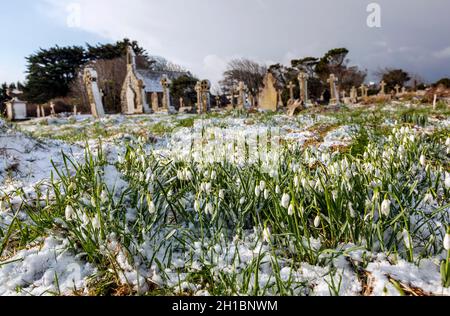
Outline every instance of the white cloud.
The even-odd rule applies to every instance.
[[[443,49],[434,53],[433,52],[433,57],[441,59],[445,59],[450,58],[450,46],[448,47]]]

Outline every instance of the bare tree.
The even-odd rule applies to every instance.
[[[104,97],[104,106],[107,111],[120,112],[121,110],[121,100],[120,102],[122,86],[126,76],[127,66],[126,59],[125,57],[121,57],[109,60],[104,59],[96,61],[95,68],[98,74],[99,82],[99,88],[103,91]]]
[[[220,83],[223,91],[231,91],[232,87],[237,85],[241,81],[245,83],[250,92],[254,97],[258,94],[260,89],[263,85],[263,80],[265,75],[267,71],[267,67],[266,67],[248,59],[234,59],[229,62],[227,69],[224,73],[224,79]]]

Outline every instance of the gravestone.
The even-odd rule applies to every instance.
[[[245,94],[246,87],[244,83],[244,82],[240,81],[238,87],[238,101],[237,108],[241,110],[242,109],[244,109],[246,101],[246,92]]]
[[[278,108],[280,109],[284,108],[284,105],[282,97],[282,92],[280,89],[278,92]]]
[[[357,103],[357,97],[358,99],[357,90],[355,86],[353,86],[350,92],[350,98],[352,103]]]
[[[263,110],[270,111],[277,111],[278,92],[277,91],[275,87],[275,79],[271,73],[270,72],[265,75],[263,83],[264,83],[264,87],[260,94],[259,99],[259,108]]]
[[[386,95],[385,90],[386,85],[385,81],[383,81],[380,83],[380,87],[381,89],[379,93],[380,96],[384,96]]]
[[[364,84],[363,83],[359,89],[361,90],[361,98],[367,98],[368,96],[368,89],[366,85]]]
[[[198,114],[202,114],[203,113],[202,104],[202,90],[201,83],[202,82],[198,81],[195,87],[195,90],[197,94],[197,112]]]
[[[398,96],[400,95],[400,88],[401,88],[398,84],[394,87],[396,92],[395,94],[397,95],[395,96]]]
[[[290,97],[289,100],[294,100],[294,90],[295,86],[292,81],[290,81],[288,86],[286,87],[289,89],[289,93]]]
[[[298,77],[298,79],[300,87],[300,99],[305,105],[308,101],[308,77],[306,73],[302,72],[301,72]]]
[[[153,92],[151,95],[151,99],[152,109],[154,113],[155,113],[159,111],[159,98],[157,92]]]
[[[40,106],[37,106],[36,108],[36,112],[37,118],[40,118],[41,116]]]
[[[92,115],[96,118],[103,118],[105,115],[102,99],[98,85],[97,80],[98,76],[96,71],[92,68],[86,67],[84,73],[83,80],[86,86],[87,90],[88,98],[91,109]],[[45,110],[44,115],[45,117]]]
[[[220,109],[221,105],[221,98],[220,96],[216,96],[215,98],[216,106],[217,109]]]
[[[339,94],[338,92],[336,83],[338,82],[338,78],[333,74],[330,74],[330,76],[328,80],[327,81],[330,85],[330,95],[331,93],[330,105],[335,105],[339,104],[340,100],[339,99]]]
[[[52,101],[50,104],[51,114],[51,116],[56,116],[55,107],[54,103]]]
[[[304,103],[300,100],[291,100],[288,102],[288,106],[287,115],[291,117],[294,116],[297,111],[300,111],[304,109],[306,107],[302,104]]]
[[[202,101],[202,113],[206,113],[210,110],[211,106],[210,93],[211,85],[209,81],[207,80],[203,80],[200,85],[201,89]]]
[[[166,76],[162,76],[164,77],[161,80],[161,85],[163,89],[163,95],[162,106],[164,111],[170,111],[171,107],[172,107],[171,104],[170,92],[169,88],[170,82]]]

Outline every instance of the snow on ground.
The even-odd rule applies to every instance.
[[[27,250],[23,250],[13,257],[5,261],[0,263],[0,296],[27,295],[37,296],[48,295],[72,295],[75,291],[79,291],[81,295],[86,288],[87,282],[87,277],[96,272],[92,266],[81,261],[75,256],[67,251],[67,244],[52,238],[49,238],[44,241],[42,246],[37,246]]]

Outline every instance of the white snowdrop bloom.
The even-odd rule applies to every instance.
[[[415,141],[415,135],[411,135],[410,138],[409,138],[412,143],[416,142]]]
[[[356,218],[356,213],[353,207],[353,204],[351,203],[349,203],[349,209],[351,218]]]
[[[447,139],[445,143],[446,146],[449,147],[450,147],[450,137],[448,138]]]
[[[281,201],[281,205],[282,207],[287,209],[288,208],[290,203],[290,199],[291,199],[289,194],[285,193],[286,194],[283,194]]]
[[[206,183],[205,186],[205,192],[208,193],[210,192],[212,188],[212,184],[210,183]]]
[[[199,201],[197,200],[195,200],[194,205],[194,209],[196,212],[200,212],[201,210],[201,205]]]
[[[100,229],[101,227],[100,219],[97,214],[92,221],[92,225],[94,229]]]
[[[308,181],[304,178],[302,178],[301,183],[302,187],[305,188],[307,187]]]
[[[297,189],[298,188],[300,181],[298,176],[295,176],[294,179],[294,185]]]
[[[402,233],[403,241],[407,249],[411,249],[412,247],[410,239],[410,236],[407,230],[405,228]]]
[[[446,172],[445,175],[445,187],[448,189],[450,189],[450,173]]]
[[[271,233],[269,228],[267,226],[263,231],[263,241],[268,242],[270,242],[271,238]]]
[[[94,197],[91,197],[91,205],[94,207],[96,207],[96,201]]]
[[[381,209],[381,213],[386,217],[388,217],[390,215],[391,209],[391,201],[387,199],[386,199],[382,202]]]
[[[420,159],[420,163],[422,166],[423,167],[427,166],[426,165],[426,159],[425,155],[421,155]]]
[[[266,188],[264,191],[264,198],[266,201],[269,197],[269,193],[270,194],[268,190]]]
[[[314,224],[315,228],[319,228],[321,223],[321,219],[319,215],[317,216],[316,217],[314,221]]]
[[[266,188],[266,182],[264,181],[260,181],[260,183],[259,187],[261,191],[264,191]]]
[[[288,209],[288,214],[289,216],[293,216],[294,214],[294,206],[291,204]]]
[[[255,189],[255,195],[256,197],[260,197],[261,193],[260,187],[258,186],[256,186]]]
[[[150,201],[149,206],[149,213],[152,214],[156,213],[156,207],[153,201]]]
[[[244,205],[246,201],[245,197],[243,197],[241,198],[239,203],[241,204],[239,205]]]
[[[211,176],[211,180],[215,180],[217,178],[217,174],[216,171],[212,171]]]
[[[221,189],[219,192],[219,198],[223,200],[225,197],[225,190]]]
[[[277,185],[275,190],[276,194],[280,194],[281,192],[281,190],[279,186]]]
[[[445,250],[450,251],[450,233],[447,233],[444,239],[443,244]]]
[[[214,209],[213,205],[211,203],[207,203],[207,204],[205,208],[205,213],[208,214],[213,215]]]
[[[102,203],[106,203],[108,200],[108,193],[106,191],[102,191],[101,195],[100,199],[101,198]]]
[[[70,221],[74,219],[75,217],[75,212],[73,208],[71,207],[73,206],[68,205],[65,210],[65,217],[67,221]],[[1,212],[1,208],[0,210]]]

